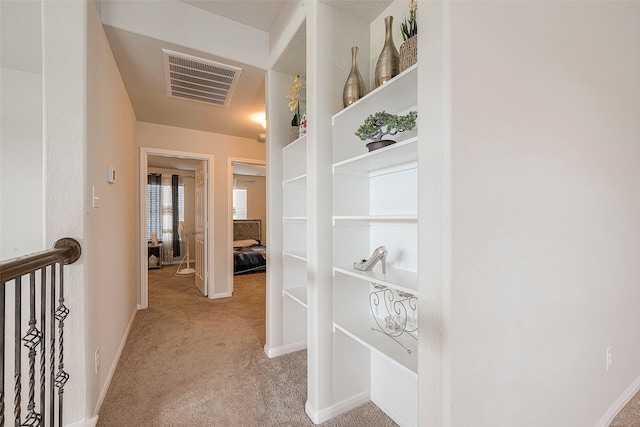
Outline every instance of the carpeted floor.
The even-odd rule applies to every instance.
[[[616,417],[610,425],[610,427],[640,427],[640,392],[634,396],[631,400],[621,411]]]
[[[99,415],[98,427],[191,426],[314,426],[303,411],[306,400],[306,351],[270,359],[263,352],[265,330],[265,273],[236,276],[233,298],[210,300],[203,297],[193,284],[193,277],[178,277],[174,275],[177,265],[149,271],[149,308],[138,313]],[[397,425],[374,405],[369,403],[322,424],[326,426],[393,426]]]
[[[269,360],[263,352],[265,328],[265,273],[236,276],[234,297],[212,301],[203,297],[194,286],[192,277],[175,277],[176,266],[167,266],[162,269],[149,271],[149,308],[138,313],[103,405],[99,415],[98,427],[192,426],[250,427],[261,426],[314,426],[304,413],[306,398],[306,352],[302,351]],[[371,402],[323,424],[327,426],[396,426],[393,422]],[[614,420],[609,427],[640,427],[640,392],[629,403]]]

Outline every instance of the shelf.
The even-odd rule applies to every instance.
[[[401,336],[396,338],[405,346],[412,351],[409,353],[391,338],[380,332],[373,331],[372,327],[377,327],[371,315],[364,314],[350,317],[339,321],[334,322],[334,329],[338,329],[371,350],[379,353],[396,365],[411,374],[417,377],[418,367],[418,361],[417,352],[418,344],[417,340],[407,336]]]
[[[283,289],[283,294],[291,298],[306,308],[307,306],[307,287],[297,287],[295,288]]]
[[[381,170],[387,169],[401,165],[408,165],[407,169],[416,167],[417,151],[417,147],[418,137],[413,137],[404,141],[370,152],[341,161],[333,164],[333,173],[344,174],[368,175]]]
[[[369,222],[386,221],[404,221],[417,222],[417,214],[408,214],[404,215],[359,215],[333,216],[333,220],[334,224],[339,221],[365,221]]]
[[[396,114],[410,108],[414,107],[417,103],[417,64],[416,64],[396,76],[391,80],[379,87],[373,90],[362,98],[334,115],[332,119],[334,126],[353,127],[355,123],[357,127],[369,115],[382,110],[387,112]],[[402,94],[407,96],[398,96]]]
[[[306,251],[297,251],[293,250],[295,251],[284,251],[282,255],[286,256],[306,262],[307,258],[307,256]]]
[[[343,274],[365,281],[384,285],[394,289],[412,294],[418,297],[418,280],[417,273],[405,270],[400,270],[391,268],[387,268],[386,275],[380,271],[380,267],[376,266],[376,271],[362,271],[354,269],[352,266],[333,267],[334,272]]]
[[[287,145],[283,149],[283,154],[295,153],[296,154],[306,154],[306,143],[307,135],[305,134]]]
[[[306,188],[306,181],[307,175],[306,173],[289,179],[283,180],[283,187],[290,188]]]
[[[287,216],[283,217],[283,223],[301,223],[306,222],[307,218],[308,217],[298,216],[292,216],[288,217]]]

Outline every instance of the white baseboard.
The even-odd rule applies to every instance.
[[[379,395],[372,391],[371,394],[371,401],[377,406],[395,422],[401,427],[414,427],[417,425],[408,419],[402,414],[395,409],[392,405]]]
[[[368,391],[357,395],[324,409],[318,411],[307,401],[305,405],[305,412],[314,424],[320,424],[371,400],[371,396]]]
[[[598,422],[595,427],[608,427],[617,415],[624,407],[640,390],[640,375],[635,380],[623,393],[610,407],[607,411]]]
[[[264,351],[268,358],[272,358],[280,356],[302,350],[306,349],[307,345],[306,341],[302,341],[295,343],[273,348],[267,347],[267,345],[264,346]]]
[[[94,410],[94,417],[97,423],[98,415],[105,398],[117,366],[131,329],[136,315],[138,310],[134,310],[124,334],[119,347],[117,351],[112,364],[108,373],[101,391],[98,401]]]
[[[79,422],[68,425],[67,427],[94,427],[97,425],[98,417],[97,415],[89,419]]]
[[[224,293],[210,294],[209,294],[208,298],[210,299],[214,299],[227,298],[232,296],[232,293],[226,292],[222,292]]]

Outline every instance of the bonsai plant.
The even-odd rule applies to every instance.
[[[404,116],[396,115],[382,111],[371,115],[366,118],[364,122],[355,133],[363,141],[369,139],[373,141],[365,145],[371,151],[390,145],[397,141],[382,138],[387,135],[395,135],[399,132],[413,129],[416,126],[417,112],[413,111]]]

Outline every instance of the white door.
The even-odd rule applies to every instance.
[[[195,284],[200,291],[207,297],[208,291],[206,261],[207,257],[206,230],[207,226],[206,222],[207,190],[207,183],[205,175],[205,163],[203,160],[196,169],[195,184],[195,241],[196,245],[195,270]]]

